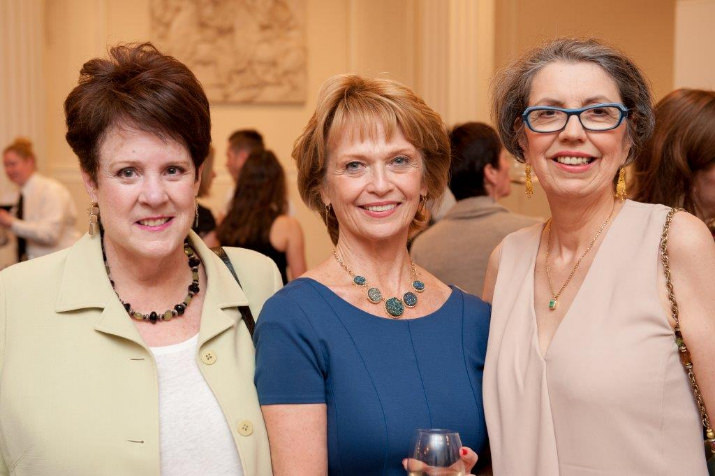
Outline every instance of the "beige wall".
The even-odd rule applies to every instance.
[[[675,69],[674,88],[682,87],[704,89],[715,89],[715,36],[715,0],[678,0],[676,10],[675,33]]]
[[[312,113],[319,88],[324,80],[337,73],[354,72],[372,76],[381,75],[402,81],[419,92],[428,90],[433,92],[434,107],[450,122],[450,118],[465,120],[480,115],[486,120],[487,94],[486,86],[493,67],[492,42],[493,0],[312,0],[307,0],[308,98],[304,105],[212,105],[213,137],[217,152],[216,168],[218,173],[210,200],[211,207],[219,211],[231,184],[224,167],[225,140],[234,129],[252,127],[262,132],[268,146],[275,151],[286,167],[293,208],[305,231],[308,265],[313,266],[330,255],[331,246],[321,221],[302,204],[295,188],[295,168],[290,156],[292,145]],[[75,158],[65,141],[62,102],[76,82],[81,64],[89,58],[105,55],[107,46],[116,43],[151,39],[149,20],[149,0],[52,0],[47,2],[45,64],[47,99],[45,111],[48,155],[51,160],[47,171],[68,185],[81,208],[86,208],[86,201]]]
[[[494,70],[535,44],[558,35],[597,36],[623,49],[639,63],[651,80],[658,98],[673,88],[674,71],[675,0],[543,0],[536,2],[529,0],[307,0],[308,98],[304,105],[212,105],[213,135],[218,154],[216,165],[218,174],[210,204],[218,210],[231,184],[224,168],[225,138],[236,128],[255,127],[264,134],[268,146],[275,150],[287,168],[292,203],[306,233],[308,263],[312,266],[329,256],[330,244],[320,219],[304,207],[295,189],[295,170],[290,155],[292,145],[312,112],[319,86],[329,76],[347,71],[372,75],[385,74],[412,87],[451,124],[470,119],[488,121],[488,84]],[[51,174],[70,186],[80,209],[86,208],[87,199],[82,187],[75,158],[65,141],[62,102],[77,80],[80,67],[89,58],[105,55],[107,46],[120,41],[142,41],[150,38],[149,0],[44,0],[44,48],[42,56],[45,95],[43,128],[46,132],[42,141],[46,157],[41,166],[43,171]],[[512,209],[533,215],[548,216],[548,210],[540,189],[533,200],[525,201],[518,186],[505,204]],[[714,0],[679,0],[683,2],[710,2]]]
[[[86,209],[87,198],[82,188],[76,159],[64,138],[65,129],[61,103],[76,83],[81,65],[89,58],[106,55],[107,46],[118,42],[143,41],[151,38],[149,24],[149,0],[101,0],[90,2],[83,0],[55,0],[47,2],[46,27],[47,35],[45,60],[47,99],[46,113],[48,150],[53,163],[48,171],[70,186],[78,203]],[[345,0],[316,1],[307,0],[308,90],[308,101],[302,105],[212,105],[212,133],[217,150],[216,169],[218,173],[212,192],[211,205],[218,210],[231,184],[224,167],[225,140],[232,131],[239,128],[252,127],[262,132],[267,143],[281,159],[286,167],[290,183],[295,184],[294,166],[290,156],[293,141],[299,135],[311,112],[320,83],[329,76],[346,71],[348,63],[348,22],[349,2]],[[330,252],[329,240],[317,218],[302,205],[294,186],[290,186],[290,191],[296,214],[303,224],[308,244],[308,260],[312,265]]]

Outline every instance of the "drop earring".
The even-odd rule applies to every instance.
[[[527,198],[531,199],[534,193],[532,178],[531,175],[531,166],[527,163],[525,166],[525,193]]]
[[[620,201],[624,201],[627,197],[626,185],[625,176],[625,167],[620,167],[619,174],[616,186],[616,191],[615,195]]]
[[[94,236],[98,233],[99,223],[99,208],[97,202],[91,202],[88,209],[89,223],[89,227],[88,232],[90,236]]]
[[[198,228],[199,222],[199,206],[197,198],[195,198],[195,213],[194,228]]]

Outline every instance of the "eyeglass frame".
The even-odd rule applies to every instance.
[[[552,106],[535,106],[527,107],[522,114],[522,121],[532,132],[544,134],[559,132],[563,131],[567,126],[571,116],[576,116],[584,130],[592,132],[602,132],[612,130],[618,128],[621,124],[629,115],[629,109],[622,104],[618,103],[601,103],[579,108],[563,108]],[[584,125],[581,119],[581,113],[588,110],[600,107],[616,107],[620,112],[620,118],[614,126],[604,129],[591,129]],[[562,112],[566,114],[566,120],[563,126],[559,129],[547,132],[534,130],[527,116],[534,110],[549,110]]]

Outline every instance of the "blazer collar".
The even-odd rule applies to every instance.
[[[56,312],[61,313],[93,308],[102,309],[102,314],[95,324],[95,328],[99,331],[120,336],[136,342],[142,342],[135,325],[128,316],[111,285],[104,266],[99,235],[91,236],[86,234],[69,250],[62,275],[60,289],[55,306]],[[199,339],[200,344],[235,325],[240,317],[237,307],[248,305],[247,297],[222,261],[203,242],[195,233],[190,232],[189,238],[194,248],[201,259],[207,276]]]

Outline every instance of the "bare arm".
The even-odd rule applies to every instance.
[[[277,217],[272,226],[270,232],[270,242],[276,249],[285,253],[287,263],[290,273],[290,279],[294,279],[305,273],[307,268],[305,256],[303,232],[298,220],[288,215],[282,215]]]
[[[679,310],[679,317],[684,340],[690,352],[699,386],[711,419],[715,416],[715,244],[710,233],[704,224],[694,216],[684,213],[677,213],[673,219],[669,234],[668,249],[673,286]],[[663,285],[661,293],[668,296]],[[666,308],[670,317],[670,305]]]
[[[262,405],[262,410],[268,434],[274,476],[324,476],[328,475],[327,438],[327,412],[325,404],[287,404],[283,405]]]
[[[290,272],[291,279],[295,279],[305,273],[307,269],[304,246],[304,238],[302,228],[298,220],[292,217],[288,217],[291,223],[286,252],[286,256],[287,262]]]
[[[493,251],[490,256],[485,276],[483,292],[482,293],[482,299],[486,302],[491,303],[493,298],[494,290],[497,278],[499,262],[502,248],[501,242]]]

